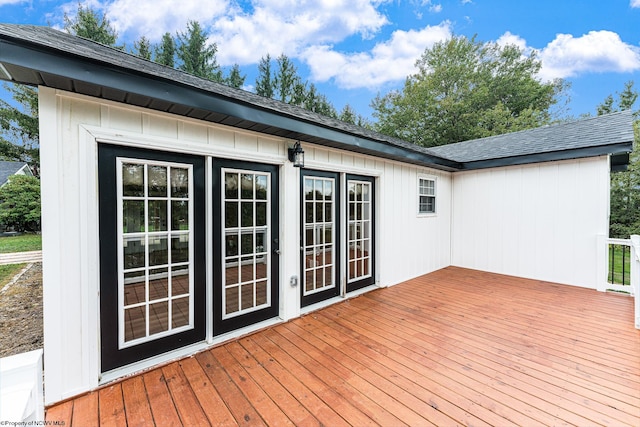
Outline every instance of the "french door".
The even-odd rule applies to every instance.
[[[213,171],[213,188],[214,212],[221,213],[214,216],[214,290],[213,294],[214,318],[214,336],[278,316],[279,302],[278,179],[278,166],[232,161],[215,161]]]
[[[205,339],[205,175],[205,160],[201,157],[99,144],[98,149],[100,215],[100,302],[101,370],[104,372]]]
[[[375,242],[375,182],[373,177],[354,175],[347,175],[346,179],[347,195],[347,231],[346,235],[347,241],[347,251],[346,255],[347,269],[347,280],[346,291],[351,292],[375,283],[375,258],[374,254]]]
[[[339,295],[340,291],[339,268],[340,256],[339,252],[340,220],[339,210],[340,200],[339,174],[335,173],[307,170],[301,170],[301,177],[301,258],[302,276],[301,283],[301,306],[305,306]]]

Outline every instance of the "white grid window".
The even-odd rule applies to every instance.
[[[372,204],[371,200],[372,186],[371,182],[350,180],[347,182],[348,192],[348,282],[351,283],[371,276],[371,249],[372,227]]]
[[[223,260],[223,319],[230,318],[270,306],[271,302],[269,239],[270,233],[270,173],[223,169],[224,186],[223,199],[223,227],[224,231]]]
[[[305,256],[304,279],[304,296],[309,295],[326,289],[335,286],[334,280],[335,274],[335,231],[334,227],[335,191],[335,182],[334,178],[305,177],[304,181],[305,201],[303,207],[303,214],[305,231],[303,237],[303,244]]]
[[[191,165],[133,159],[118,158],[117,175],[118,190],[119,256],[119,347],[123,348],[193,328],[193,241],[192,237],[193,213],[193,173]]]
[[[436,212],[436,183],[435,179],[427,178],[419,178],[418,183],[418,214],[431,214]]]

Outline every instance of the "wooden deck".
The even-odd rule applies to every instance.
[[[271,425],[276,426],[350,425],[415,426],[492,425],[496,426],[577,425],[640,426],[640,331],[633,328],[633,298],[567,286],[450,267],[387,289],[378,290],[136,376],[47,409],[48,421],[64,421],[67,426]]]

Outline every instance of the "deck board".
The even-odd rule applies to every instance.
[[[64,421],[66,425],[127,426],[144,425],[294,425],[298,426],[371,425],[575,425],[640,426],[640,331],[633,328],[633,298],[581,288],[451,267],[388,288],[377,290],[172,363],[123,380],[47,409],[47,421]]]

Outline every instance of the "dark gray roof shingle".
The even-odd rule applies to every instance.
[[[634,138],[632,123],[633,117],[631,110],[620,112],[559,124],[546,126],[534,129],[510,133],[431,148],[434,154],[462,163],[499,159],[562,151],[599,147],[622,142],[631,142]]]

